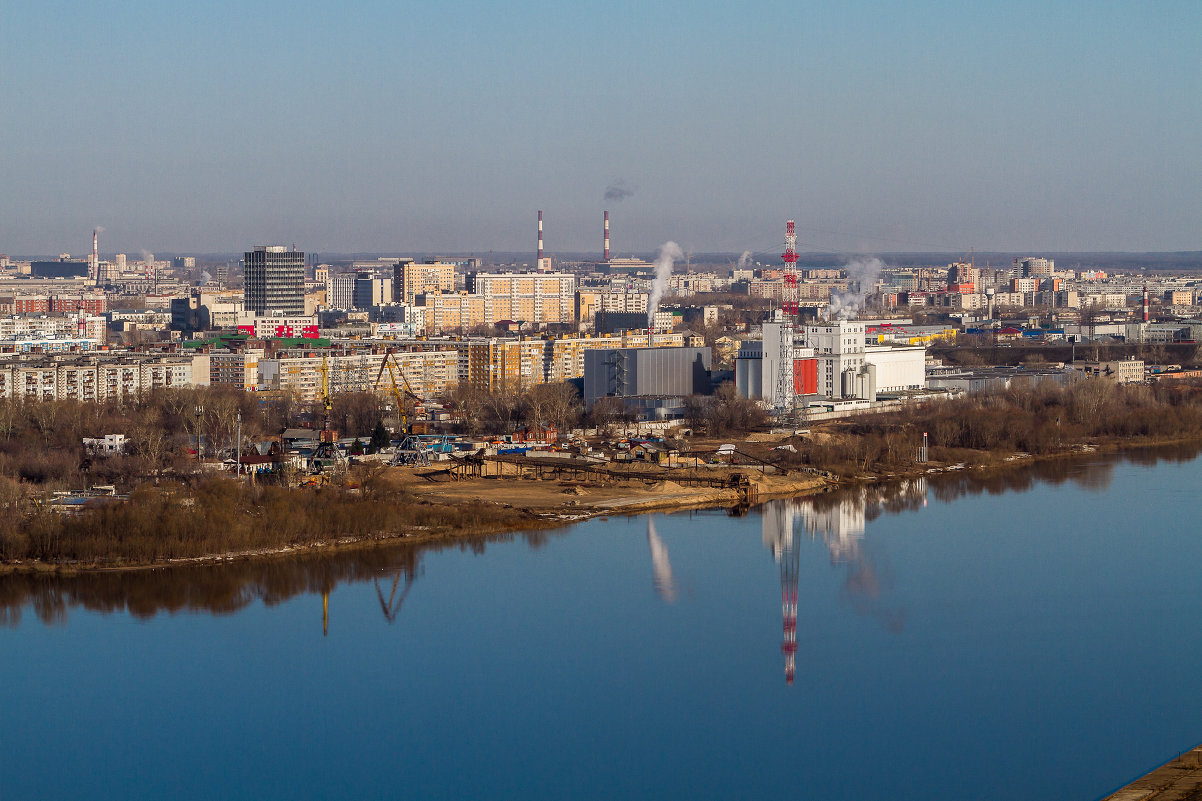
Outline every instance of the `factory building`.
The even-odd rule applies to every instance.
[[[30,277],[35,278],[87,278],[89,274],[89,260],[72,259],[68,257],[50,261],[31,261],[30,266]]]
[[[864,365],[865,338],[866,328],[864,322],[841,320],[805,327],[805,337],[807,345],[813,348],[817,359],[817,393],[827,398],[859,397],[852,383],[853,378]]]
[[[764,323],[762,340],[747,340],[741,344],[735,363],[735,383],[740,396],[763,401],[771,406],[775,405],[777,385],[782,361],[791,357],[793,361],[794,396],[815,395],[818,391],[818,362],[813,348],[790,343],[788,339],[790,329],[780,323]]]
[[[704,347],[686,347],[674,348],[652,347],[648,348],[623,348],[608,350],[593,350],[585,353],[584,378],[584,397],[586,404],[591,405],[601,398],[614,397],[622,399],[626,408],[638,409],[643,416],[661,419],[680,416],[683,411],[683,401],[687,396],[710,393],[711,350]]]

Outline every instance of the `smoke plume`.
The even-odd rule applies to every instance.
[[[206,270],[202,270],[199,282],[200,285],[206,285],[210,281],[212,277],[210,273]]]
[[[670,241],[662,245],[659,250],[659,254],[654,264],[655,275],[648,302],[648,327],[652,326],[659,303],[667,288],[675,261],[684,258],[684,253],[677,243]]]
[[[872,257],[864,259],[856,259],[843,266],[848,279],[848,291],[832,293],[829,306],[826,311],[826,318],[842,320],[854,319],[862,307],[866,296],[871,290],[885,265],[879,258]]]
[[[739,258],[737,266],[737,269],[746,269],[751,262],[752,252],[750,251],[744,251]]]
[[[94,225],[94,231],[98,234],[106,232],[104,226],[100,225],[96,225],[95,227]]]
[[[150,253],[146,250],[142,250],[141,253],[144,262],[148,265],[153,265],[155,261],[154,254]]]
[[[626,182],[622,179],[616,179],[609,184],[604,194],[604,199],[608,201],[621,201],[634,194],[634,189],[627,186]]]

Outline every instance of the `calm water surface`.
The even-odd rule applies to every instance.
[[[1202,542],[1194,507],[1202,469],[1193,451],[1121,460],[1047,464],[983,481],[963,476],[762,506],[739,518],[722,511],[594,520],[569,530],[430,550],[397,548],[277,563],[56,580],[0,576],[0,798],[639,798],[1096,799],[1202,739]],[[796,583],[795,655],[788,616]],[[329,602],[328,633],[322,634],[323,591]]]

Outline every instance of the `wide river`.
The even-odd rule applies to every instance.
[[[379,798],[532,799],[1097,799],[1202,740],[1202,539],[1196,505],[1202,472],[1196,449],[1040,464],[984,479],[961,474],[753,508],[739,517],[722,510],[593,520],[570,529],[421,550],[402,546],[286,561],[56,579],[0,575],[0,798],[375,799]]]

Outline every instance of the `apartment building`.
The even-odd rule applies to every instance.
[[[191,357],[141,357],[137,356],[103,357],[50,357],[40,356],[0,360],[0,398],[24,398],[30,400],[64,400],[97,401],[130,396],[156,388],[192,386],[194,361]]]
[[[490,324],[503,320],[523,321],[536,324],[575,322],[576,276],[568,273],[471,273],[467,280],[467,291],[483,299],[485,323]]]
[[[399,303],[413,304],[417,296],[430,293],[454,292],[456,263],[441,261],[415,262],[411,260],[403,259],[396,262],[393,268],[393,301]]]
[[[275,357],[258,359],[258,384],[260,391],[286,391],[295,393],[303,402],[320,399],[323,367],[326,372],[330,394],[375,391],[379,388],[389,388],[391,381],[386,370],[381,376],[381,368],[385,357],[380,354],[338,354],[322,356],[311,353],[291,354],[284,352]],[[436,397],[458,383],[459,354],[454,348],[432,351],[398,352],[392,354],[401,373],[396,377],[414,393],[423,399]]]
[[[225,385],[244,391],[255,391],[258,387],[259,372],[258,365],[265,352],[263,348],[247,348],[234,352],[214,352],[209,354],[210,367],[209,380],[210,385]]]

